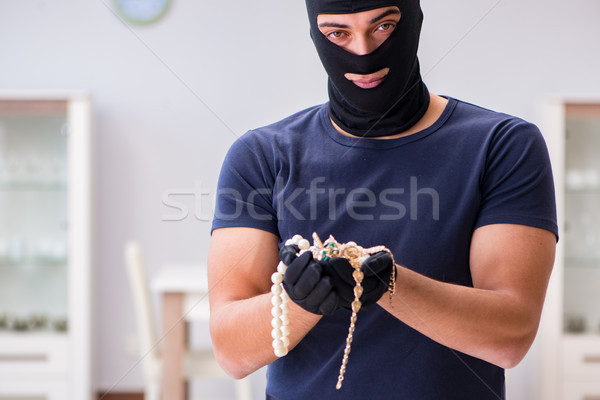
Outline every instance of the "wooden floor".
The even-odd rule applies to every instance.
[[[109,393],[105,394],[103,393],[99,393],[97,398],[99,399],[97,400],[143,400],[143,393]]]

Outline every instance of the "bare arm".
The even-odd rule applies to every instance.
[[[210,328],[215,354],[220,364],[227,373],[236,378],[241,378],[274,361],[276,358],[273,352],[271,332],[271,276],[276,270],[278,262],[278,238],[269,232],[250,228],[224,228],[213,231],[208,261],[208,273],[210,309]],[[310,313],[290,301],[290,349],[297,345],[310,329],[318,322],[321,317]]]
[[[536,335],[555,252],[556,238],[550,231],[519,225],[498,224],[485,226],[476,230],[472,239],[470,261],[474,288],[438,282],[401,266],[397,267],[397,291],[391,308],[388,296],[384,296],[377,303],[405,323],[441,344],[505,368],[511,368],[518,364],[526,354]]]

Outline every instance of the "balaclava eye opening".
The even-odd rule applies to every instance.
[[[393,1],[373,0],[306,0],[311,36],[328,76],[329,110],[331,119],[345,131],[356,136],[367,137],[377,137],[393,135],[402,132],[414,125],[425,113],[429,105],[429,93],[421,78],[417,53],[423,16],[418,0],[397,0]],[[318,14],[347,14],[365,11],[388,6],[397,6],[401,14],[400,20],[392,34],[373,52],[363,55],[352,54],[330,41],[318,28],[317,21]],[[365,89],[358,87],[343,75],[347,73],[364,74],[373,73],[385,67],[391,68],[387,76],[376,88]]]

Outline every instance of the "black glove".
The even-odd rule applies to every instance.
[[[364,291],[360,299],[362,304],[361,310],[366,309],[375,304],[388,289],[391,273],[396,272],[391,255],[383,251],[366,258],[361,267],[361,271],[365,274],[361,285]],[[331,277],[333,288],[339,298],[339,306],[351,310],[351,305],[354,300],[354,293],[355,281],[353,277],[354,269],[345,258],[333,258],[327,261],[321,261],[322,271],[324,275]]]
[[[322,268],[319,262],[314,260],[310,251],[304,253],[298,257],[295,255],[299,252],[299,248],[295,245],[283,246],[279,253],[280,258],[288,267],[284,275],[283,282],[283,287],[292,301],[293,301],[304,309],[314,314],[325,315],[333,314],[338,308],[338,297],[333,290],[331,279],[322,273]]]

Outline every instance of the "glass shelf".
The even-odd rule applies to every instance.
[[[58,236],[51,237],[35,237],[26,239],[18,236],[6,237],[0,238],[0,269],[12,269],[28,271],[38,268],[58,268],[62,267],[67,268],[68,264],[68,257],[67,238]]]
[[[600,268],[600,258],[592,257],[587,258],[583,257],[565,257],[565,268]]]
[[[56,260],[36,260],[20,263],[14,263],[6,260],[0,259],[0,269],[20,268],[26,270],[31,270],[41,268],[66,268],[68,264],[68,260],[64,259]]]
[[[566,190],[565,193],[568,196],[589,195],[590,196],[600,196],[600,188],[592,188],[594,189],[590,189],[572,190],[574,189]]]
[[[5,191],[65,191],[68,189],[68,185],[66,181],[33,181],[35,180],[27,181],[16,181],[0,182],[0,190]]]
[[[68,332],[68,323],[65,317],[59,317],[42,313],[34,313],[17,315],[2,313],[0,315],[0,333],[34,334],[42,334],[53,333],[64,334]]]

